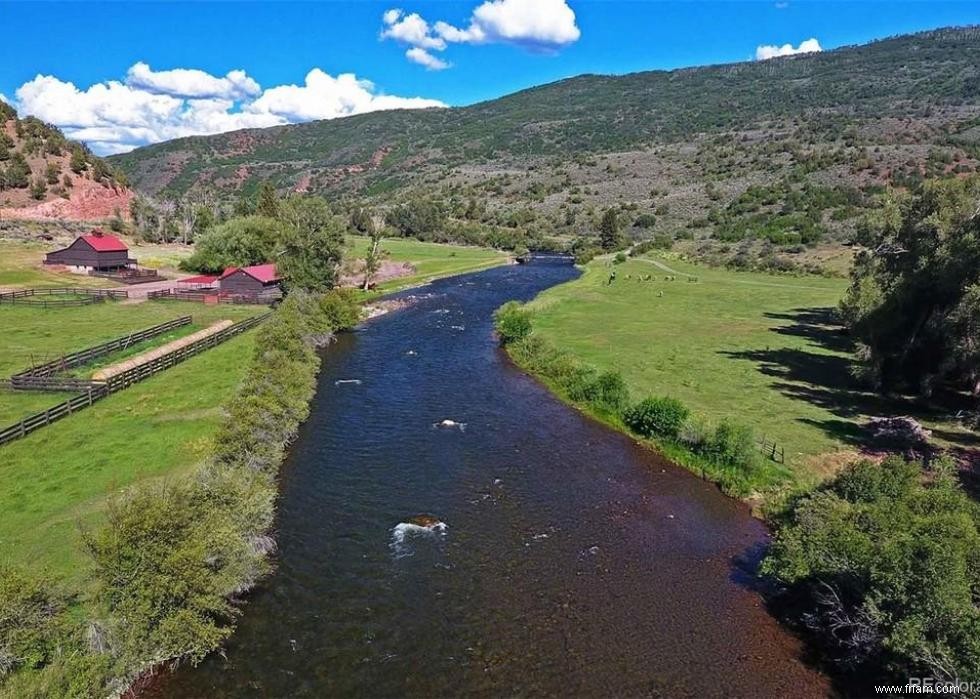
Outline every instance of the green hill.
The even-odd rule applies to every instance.
[[[453,109],[376,112],[342,119],[181,139],[146,147],[111,159],[141,191],[167,199],[206,190],[230,197],[253,191],[261,180],[270,180],[282,191],[307,191],[384,206],[417,197],[438,201],[452,220],[500,227],[533,229],[543,236],[574,237],[594,232],[603,208],[619,206],[627,223],[636,222],[672,238],[710,237],[729,243],[760,237],[777,245],[808,244],[818,237],[847,235],[854,219],[884,185],[905,185],[927,176],[954,176],[975,171],[980,163],[980,27],[938,30],[820,53],[764,61],[617,76],[584,75],[482,103]]]

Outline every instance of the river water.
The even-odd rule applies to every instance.
[[[148,694],[161,697],[488,696],[822,696],[831,692],[827,679],[801,662],[801,646],[768,615],[741,568],[765,539],[765,531],[744,506],[721,495],[716,488],[570,409],[510,364],[493,340],[491,312],[508,299],[526,299],[577,274],[571,266],[540,262],[447,279],[403,295],[415,302],[408,308],[371,321],[327,349],[312,412],[283,469],[279,510],[277,571],[252,595],[226,653],[162,679]],[[440,526],[412,526],[411,519],[424,514],[439,519]]]

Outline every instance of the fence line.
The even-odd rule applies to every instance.
[[[128,291],[124,290],[104,289],[92,289],[77,287],[51,287],[47,288],[33,288],[0,293],[0,303],[22,304],[46,307],[64,307],[88,305],[110,299],[123,299],[128,298]],[[82,299],[33,300],[35,296],[50,296],[53,295],[71,295],[87,297]]]
[[[210,301],[214,303],[249,305],[268,305],[282,298],[280,294],[275,293],[254,295],[207,294],[202,292],[189,291],[170,289],[147,292],[147,298],[153,300],[167,300],[190,301],[206,303]]]
[[[775,441],[771,441],[763,437],[758,444],[759,449],[761,453],[776,463],[785,463],[784,447],[777,445]]]
[[[219,332],[115,376],[105,382],[89,382],[86,392],[36,414],[0,431],[0,445],[13,441],[86,407],[107,396],[135,384],[207,350],[258,325],[270,316],[271,312],[246,319]]]
[[[29,377],[50,376],[55,373],[86,364],[97,358],[128,347],[143,341],[160,335],[171,330],[190,324],[193,316],[184,316],[111,340],[107,342],[65,355],[58,359],[46,363],[33,366],[12,376],[11,381],[11,387],[19,390],[24,383],[24,390],[31,390],[31,386],[26,385]]]

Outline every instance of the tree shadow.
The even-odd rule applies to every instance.
[[[784,347],[720,352],[729,358],[753,362],[760,373],[776,379],[771,385],[773,389],[792,399],[821,407],[837,419],[819,420],[799,418],[800,422],[816,426],[833,438],[852,445],[867,445],[870,435],[853,421],[861,415],[914,415],[920,418],[943,419],[949,416],[948,395],[940,402],[927,403],[916,398],[899,395],[883,396],[862,385],[852,374],[853,361],[848,354],[852,348],[851,340],[838,322],[835,309],[827,307],[793,309],[784,313],[766,313],[764,317],[788,322],[771,329],[774,333],[806,339],[810,348]]]

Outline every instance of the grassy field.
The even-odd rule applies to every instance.
[[[923,407],[900,400],[885,402],[861,390],[851,381],[848,340],[834,323],[832,313],[845,287],[845,280],[743,273],[695,266],[680,261],[639,258],[614,267],[606,260],[593,261],[580,279],[546,291],[533,302],[536,332],[595,367],[621,370],[635,397],[670,394],[711,420],[728,417],[750,425],[785,448],[787,462],[804,482],[832,469],[864,439],[858,423],[869,414],[914,414],[924,419],[940,437],[955,442],[962,434]],[[608,285],[611,271],[616,270],[616,281]]]
[[[202,304],[170,302],[149,302],[137,304],[108,302],[89,306],[45,309],[20,305],[0,305],[0,327],[5,328],[0,340],[0,379],[32,365],[55,359],[59,356],[185,315],[192,315],[192,325],[175,332],[174,336],[197,330],[223,319],[237,320],[265,309],[257,307],[225,305],[219,306],[206,306]],[[24,393],[0,387],[0,425],[5,426],[31,414],[64,400],[67,396],[56,394]],[[121,354],[105,358],[111,363],[125,356]],[[80,369],[74,374],[83,375],[84,371]]]
[[[409,262],[416,268],[416,274],[391,280],[378,285],[378,292],[388,292],[427,282],[436,278],[471,272],[506,263],[509,258],[506,253],[488,248],[457,246],[422,242],[410,239],[396,238],[388,238],[383,241],[383,248],[389,252],[388,260],[399,262]],[[369,239],[362,237],[349,237],[349,257],[363,258],[367,254]]]
[[[82,579],[87,562],[80,545],[80,527],[96,524],[107,497],[140,480],[174,475],[188,470],[201,459],[206,441],[217,425],[221,405],[232,396],[247,367],[254,336],[254,330],[100,402],[90,408],[0,448],[0,561],[27,564],[48,570],[71,581]]]

